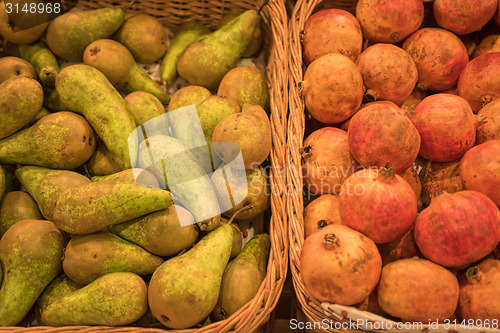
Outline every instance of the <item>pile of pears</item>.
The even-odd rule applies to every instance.
[[[266,77],[259,68],[251,66],[236,67],[242,58],[259,55],[263,41],[259,12],[255,10],[227,13],[214,32],[195,20],[181,24],[171,42],[158,19],[146,14],[127,14],[120,8],[69,11],[46,23],[21,31],[12,28],[23,16],[8,19],[4,2],[0,0],[0,34],[3,40],[3,54],[0,61],[0,326],[46,325],[51,326],[85,325],[161,327],[176,329],[199,327],[228,318],[254,298],[266,276],[270,244],[269,234],[259,233],[245,243],[238,222],[261,219],[269,207],[270,187],[266,167],[272,145],[269,115],[269,92]],[[191,149],[195,138],[192,119],[186,119],[173,111],[194,106],[203,133],[204,153]],[[160,167],[148,165],[148,148],[159,147],[167,154]],[[137,64],[161,62],[159,83],[150,78]],[[179,75],[190,84],[170,95],[166,92]],[[165,178],[166,170],[190,180],[184,185]],[[246,186],[229,186],[228,179],[246,178]],[[230,193],[230,208],[222,205]],[[62,68],[61,59],[73,63]],[[205,217],[213,207],[218,213]],[[238,157],[243,163],[233,164]]]

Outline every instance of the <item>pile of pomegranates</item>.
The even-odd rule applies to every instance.
[[[422,0],[358,0],[354,13],[339,9],[321,9],[311,15],[301,33],[304,75],[300,91],[304,99],[307,136],[301,149],[305,201],[304,228],[305,238],[300,259],[300,274],[309,297],[325,302],[356,306],[362,309],[378,309],[377,314],[404,321],[464,321],[488,328],[500,329],[500,0],[438,0],[424,3],[432,10],[426,11]]]

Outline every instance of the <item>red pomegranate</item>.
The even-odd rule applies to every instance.
[[[300,257],[300,274],[308,292],[321,302],[328,302],[346,305],[352,305],[363,301],[375,289],[380,277],[382,263],[380,255],[374,242],[369,238],[346,226],[331,224],[312,234],[305,240]]]
[[[474,113],[476,113],[483,107],[492,101],[500,97],[500,53],[498,52],[484,54],[475,58],[469,62],[460,75],[458,82],[458,89],[459,95],[469,103]]]
[[[467,190],[472,190],[480,192],[488,196],[500,208],[500,140],[491,140],[471,148],[462,158],[460,164],[460,175],[464,185]]]
[[[446,269],[425,259],[412,258],[403,259],[390,263],[383,268],[379,285],[377,289],[379,303],[382,309],[391,315],[399,318],[403,321],[415,322],[442,321],[452,316],[456,309],[459,296],[459,285],[456,277]]]
[[[418,29],[422,23],[424,18],[424,8],[422,0],[393,0],[389,1],[371,0],[358,0],[356,8],[356,16],[362,28],[364,37],[373,42],[392,43],[397,43],[403,40]]]
[[[422,90],[427,90],[442,91],[451,88],[456,84],[460,74],[469,60],[467,49],[459,38],[451,32],[442,29],[434,28],[424,28],[417,31],[406,40],[403,45],[403,49],[410,54],[416,64],[418,72],[418,81],[417,86]]]
[[[314,132],[305,139],[304,146],[301,151],[303,159],[302,166],[304,183],[312,195],[335,194],[340,193],[343,181],[352,174],[359,169],[359,165],[349,151],[347,132],[337,128],[331,127],[324,127]]]
[[[334,195],[326,194],[315,199],[304,208],[304,238],[306,238],[314,232],[325,227],[330,224],[342,224],[338,209],[338,196]]]
[[[391,101],[399,105],[405,101],[410,95],[414,88],[418,78],[417,68],[413,60],[409,54],[402,49],[392,44],[387,44],[379,43],[369,47],[360,54],[356,61],[356,64],[363,78],[364,85],[368,89],[367,94],[374,100],[386,100]]]
[[[414,232],[416,242],[420,250],[425,257],[445,267],[458,267],[470,264],[484,257],[494,250],[500,240],[500,213],[494,202],[485,195],[476,191],[467,190],[451,194],[445,193],[433,199],[430,205],[420,213],[416,220]]]
[[[334,53],[340,53],[355,61],[357,57],[361,52],[363,39],[361,28],[356,18],[350,13],[344,10],[338,9],[326,9],[318,11],[307,20],[302,36],[303,61],[307,66],[314,60],[325,54]]]
[[[436,21],[440,26],[457,34],[460,35],[468,34],[479,30],[494,16],[498,6],[498,0],[483,0],[479,1],[461,0],[434,0],[434,6],[433,10]]]
[[[311,116],[321,122],[329,124],[337,124],[351,117],[358,109],[361,104],[363,97],[363,80],[361,75],[354,62],[346,56],[338,53],[332,53],[320,57],[312,62],[307,68],[302,85],[302,93],[304,97],[306,107]]]
[[[500,139],[500,99],[492,102],[488,104],[484,107],[478,112],[478,118],[480,119],[480,123],[477,129],[476,134],[476,144],[480,144],[485,142],[489,140],[496,140]]]
[[[344,182],[339,199],[339,212],[342,223],[364,234],[378,244],[392,242],[402,237],[411,227],[414,223],[417,212],[417,198],[411,186],[401,177],[395,174],[394,167],[386,168],[360,170],[351,176]]]
[[[349,125],[348,136],[349,147],[352,154],[360,164],[368,167],[372,166],[381,167],[388,163],[395,167],[397,172],[403,172],[411,166],[417,157],[420,144],[420,138],[417,130],[396,105],[390,102],[375,102],[368,104],[353,116]]]
[[[458,96],[449,94],[435,94],[424,99],[417,107],[411,120],[421,136],[420,155],[430,160],[437,162],[447,162],[452,161],[461,157],[474,145],[476,130],[479,123],[476,118],[467,102],[462,98]]]
[[[500,317],[500,260],[486,259],[476,266],[469,268],[465,274],[460,280],[460,296],[457,309],[457,313],[461,319],[467,320],[472,319],[484,322],[487,320],[492,321],[496,319],[498,321]]]

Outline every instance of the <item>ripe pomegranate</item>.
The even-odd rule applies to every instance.
[[[491,140],[472,148],[465,154],[461,160],[459,169],[461,178],[466,189],[480,192],[486,195],[500,208],[500,140]]]
[[[424,18],[424,8],[422,0],[393,0],[389,1],[371,0],[358,0],[356,8],[356,16],[362,28],[364,37],[373,42],[392,43],[397,43],[403,40],[418,29],[422,23]]]
[[[422,187],[419,175],[415,168],[411,167],[399,174],[403,179],[407,181],[414,191],[416,195],[417,199],[421,196]]]
[[[470,319],[484,321],[487,320],[498,320],[500,316],[500,260],[486,259],[476,266],[469,268],[459,281],[460,285],[460,296],[457,311],[459,317],[466,320]]]
[[[353,173],[358,170],[359,165],[349,151],[347,132],[337,128],[331,127],[324,127],[314,132],[305,139],[304,146],[301,151],[303,159],[302,163],[304,182],[310,193],[315,195],[332,194],[336,194],[340,193],[343,181]]]
[[[478,118],[482,120],[479,125],[476,132],[476,144],[480,144],[490,140],[500,139],[500,100],[496,100],[483,107],[478,113]]]
[[[459,38],[451,32],[437,28],[424,28],[417,31],[406,40],[403,45],[403,49],[410,54],[416,64],[418,72],[418,81],[417,86],[422,90],[427,90],[442,91],[451,88],[456,84],[460,74],[465,67],[469,60],[467,49]]]
[[[392,242],[383,244],[378,244],[377,246],[381,255],[382,261],[383,266],[400,259],[410,258],[419,256],[419,252],[414,238],[413,227],[400,238]]]
[[[321,302],[328,302],[346,305],[352,305],[360,302],[367,298],[371,292],[375,289],[380,277],[382,263],[380,255],[375,244],[372,240],[347,226],[331,224],[312,234],[305,240],[300,257],[300,274],[305,285],[305,289],[313,296]]]
[[[411,120],[421,136],[420,155],[430,160],[437,162],[447,162],[452,161],[461,157],[474,145],[476,130],[479,124],[470,107],[464,99],[458,96],[449,94],[435,94],[424,99],[417,107]]]
[[[458,267],[472,263],[482,258],[494,250],[500,240],[500,213],[494,202],[485,195],[476,191],[467,190],[451,194],[444,193],[433,199],[430,205],[420,213],[416,220],[414,232],[416,242],[420,250],[425,257],[445,267]]]
[[[422,90],[418,89],[414,89],[413,91],[407,99],[402,103],[400,107],[402,112],[409,118],[411,119],[417,106],[426,96],[426,92]]]
[[[446,269],[425,259],[412,258],[410,259],[403,259],[390,263],[383,267],[380,282],[378,288],[378,301],[382,309],[391,315],[400,318],[404,321],[419,322],[442,321],[452,316],[457,306],[459,295],[459,285],[456,277]]]
[[[457,160],[449,162],[438,162],[428,161],[423,167],[419,175],[421,179],[422,189],[421,195],[422,203],[427,206],[430,204],[432,199],[445,192],[450,194],[463,190],[463,185],[461,177],[460,179],[459,168],[460,160]]]
[[[500,53],[497,52],[484,54],[475,58],[469,62],[460,75],[458,82],[458,87],[459,95],[469,103],[474,113],[476,113],[483,107],[492,101],[500,97]]]
[[[357,57],[361,52],[363,39],[361,28],[356,18],[350,13],[344,10],[338,9],[326,9],[318,11],[307,20],[302,36],[302,41],[303,61],[307,66],[314,60],[325,54],[334,53],[339,53],[344,55],[355,61]]]
[[[331,124],[337,124],[351,117],[358,109],[361,104],[363,96],[363,82],[362,77],[354,62],[347,57],[338,53],[332,53],[320,57],[312,62],[307,68],[302,85],[302,93],[304,97],[306,108],[312,117],[324,123]]]
[[[483,0],[479,1],[461,0],[434,0],[434,6],[433,10],[436,21],[440,26],[457,34],[460,35],[468,34],[479,30],[494,16],[498,6],[498,0]]]
[[[356,64],[363,78],[364,85],[368,89],[367,94],[374,100],[387,100],[399,104],[403,103],[410,95],[414,88],[418,78],[417,68],[413,60],[409,54],[402,49],[392,44],[387,44],[379,43],[369,47],[360,54],[356,61]]]
[[[326,194],[315,199],[307,205],[304,211],[304,238],[306,238],[314,232],[323,228],[330,224],[342,224],[338,209],[338,196],[334,195]]]
[[[489,53],[496,52],[500,52],[500,35],[498,34],[491,34],[493,35],[486,36],[477,46],[474,50],[473,55],[472,53],[472,58],[475,58],[484,54]]]
[[[379,169],[364,169],[355,173],[344,182],[339,199],[339,212],[342,223],[368,236],[377,244],[392,242],[402,237],[411,227],[414,223],[417,212],[417,198],[411,186],[402,178],[395,174],[394,167],[384,168]]]
[[[349,125],[348,136],[349,147],[352,154],[360,164],[367,167],[371,166],[382,167],[388,162],[396,168],[396,172],[402,172],[411,166],[417,157],[420,144],[420,138],[417,130],[408,119],[395,104],[388,102],[377,102],[367,105],[354,115]]]

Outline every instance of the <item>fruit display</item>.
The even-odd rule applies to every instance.
[[[123,329],[132,331],[181,329],[210,332],[230,331],[237,326],[250,333],[267,321],[279,295],[286,275],[287,246],[277,230],[285,229],[276,206],[283,206],[279,188],[271,194],[271,185],[284,185],[286,179],[273,171],[284,159],[275,149],[275,135],[282,140],[285,131],[274,126],[286,111],[282,91],[286,81],[283,49],[278,49],[277,32],[283,34],[286,15],[283,2],[272,0],[252,4],[223,2],[213,19],[212,4],[206,4],[206,14],[191,13],[180,3],[153,3],[162,13],[142,2],[102,3],[101,9],[84,1],[38,26],[19,30],[15,23],[26,22],[28,14],[10,17],[11,3],[0,2],[0,330],[27,330],[39,326],[93,326],[96,332],[103,332],[111,326],[131,326]],[[175,6],[183,8],[183,16]]]
[[[290,109],[287,148],[290,172],[288,181],[290,197],[288,201],[291,269],[299,306],[312,326],[304,328],[335,332],[351,329],[353,321],[362,331],[419,332],[437,329],[450,332],[465,332],[469,329],[498,331],[500,327],[500,284],[498,248],[500,244],[500,81],[500,52],[497,43],[500,32],[498,1],[438,0],[394,0],[314,1],[298,0],[290,19]],[[406,326],[417,321],[425,326]]]

